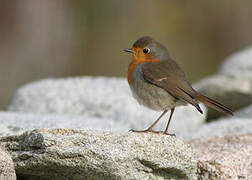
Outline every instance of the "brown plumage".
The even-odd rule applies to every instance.
[[[171,109],[171,114],[166,128],[164,132],[165,134],[169,134],[167,132],[172,115],[176,106],[186,105],[188,103],[192,105],[201,113],[203,113],[198,103],[201,102],[216,110],[221,112],[227,114],[233,115],[233,111],[227,107],[218,102],[203,95],[194,90],[191,86],[187,80],[185,75],[182,69],[178,65],[170,56],[166,47],[152,38],[147,36],[145,36],[136,41],[131,49],[126,49],[123,51],[129,52],[133,54],[133,59],[129,66],[128,71],[128,81],[134,97],[138,100],[139,103],[144,105],[149,108],[156,110],[162,110],[164,111],[158,119],[147,129],[143,131],[135,131],[138,132],[146,132],[153,131],[152,129],[155,125],[167,111]]]

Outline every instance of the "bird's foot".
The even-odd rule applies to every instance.
[[[128,131],[130,132],[134,132],[141,133],[145,133],[150,132],[155,133],[159,134],[157,133],[162,133],[162,131],[155,131],[151,129],[141,130],[135,130],[132,129]]]
[[[163,132],[164,135],[167,135],[175,137],[177,136],[175,134],[171,134],[169,133]]]
[[[129,132],[144,133],[148,133],[149,132],[158,134],[161,133],[165,135],[167,135],[175,137],[177,136],[175,134],[171,134],[166,132],[160,131],[155,131],[151,129],[141,130],[135,130],[131,129],[130,131],[129,129]]]

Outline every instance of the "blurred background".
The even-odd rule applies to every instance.
[[[252,44],[252,0],[239,1],[235,0],[199,0],[195,1],[183,0],[160,0],[156,1],[150,0],[141,1],[129,0],[125,1],[113,0],[77,0],[73,1],[63,0],[50,0],[36,1],[32,0],[14,1],[0,0],[0,109],[4,109],[14,91],[23,84],[45,78],[56,77],[83,76],[110,76],[125,77],[127,66],[130,61],[130,55],[123,52],[123,48],[130,47],[140,36],[151,35],[169,47],[170,53],[184,69],[190,81],[194,82],[215,72],[223,59],[236,51],[246,48]]]

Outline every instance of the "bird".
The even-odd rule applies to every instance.
[[[134,132],[147,132],[162,133],[168,135],[176,135],[168,132],[169,125],[176,107],[190,104],[193,106],[202,114],[203,112],[199,104],[200,101],[211,108],[228,115],[233,115],[233,110],[218,102],[196,91],[189,83],[184,72],[178,64],[172,59],[166,46],[157,41],[153,38],[149,36],[144,36],[135,41],[132,47],[124,49],[124,51],[132,54],[132,61],[128,66],[127,77],[128,83],[134,98],[142,105],[153,110],[162,111],[161,115],[155,120],[151,126],[144,130],[130,130]],[[159,121],[170,109],[171,112],[166,127],[164,131],[154,131],[153,128]]]

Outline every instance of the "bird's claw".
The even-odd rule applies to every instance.
[[[177,137],[175,136],[177,135],[168,133],[163,133],[164,135],[168,135],[173,137]]]
[[[155,131],[151,129],[141,130],[136,130],[130,129],[129,132],[144,133],[148,133],[149,132],[158,134],[162,133],[162,134],[171,136],[176,137],[176,135],[174,134],[166,133],[162,131]]]
[[[130,129],[129,132],[133,132],[142,133],[152,132],[153,133],[163,133],[160,131],[155,131],[151,129],[141,130],[136,130]]]

